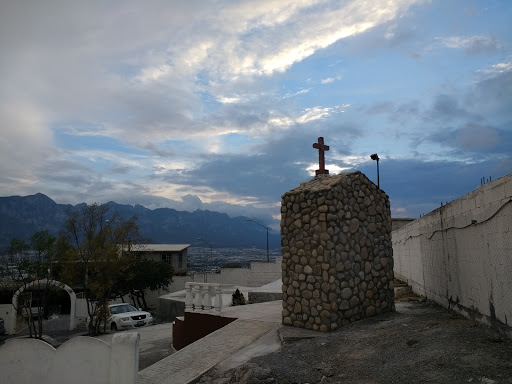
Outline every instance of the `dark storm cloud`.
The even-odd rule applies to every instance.
[[[443,94],[439,94],[433,101],[431,108],[425,112],[425,117],[424,117],[426,121],[450,121],[457,118],[464,118],[470,115],[463,107],[460,102],[458,98],[453,95]]]
[[[117,166],[111,167],[111,171],[112,173],[123,174],[128,174],[132,169],[133,168],[126,166],[122,166],[121,165]]]
[[[475,153],[486,153],[496,155],[508,155],[512,154],[512,131],[506,126],[510,127],[510,123],[501,128],[493,127],[473,122],[468,122],[459,128],[439,130],[438,132],[430,136],[428,140],[433,142],[437,142],[444,146],[449,147],[454,149],[454,156],[459,157],[464,154]]]
[[[52,182],[74,187],[84,187],[90,184],[96,175],[91,168],[79,162],[66,160],[50,160],[45,163],[44,166],[37,167],[35,171],[41,179],[50,181]]]
[[[512,112],[512,68],[507,71],[485,75],[477,83],[471,91],[466,97],[466,101],[469,107],[473,108],[495,118],[505,118],[510,121]]]
[[[495,179],[503,176],[510,172],[510,167],[507,171],[503,165],[503,161],[498,159],[491,159],[477,163],[470,164],[452,161],[427,161],[420,159],[409,159],[405,160],[391,159],[381,159],[380,164],[380,186],[390,197],[393,216],[402,216],[417,217],[421,214],[427,213],[443,204],[458,198],[472,191],[480,186],[480,179],[483,177]],[[376,182],[375,162],[362,165],[359,169],[368,176],[372,181]],[[397,208],[404,208],[405,215],[396,213]]]
[[[266,104],[264,100],[260,100],[250,104],[246,103],[225,105],[210,117],[207,123],[214,126],[221,126],[226,128],[231,127],[240,127],[243,129],[249,129],[252,127],[259,127],[267,122],[269,117],[269,111],[272,107]]]
[[[350,154],[350,145],[354,138],[361,134],[357,127],[350,125],[342,125],[333,123],[316,128],[297,126],[291,128],[286,132],[269,137],[265,143],[255,146],[252,150],[255,154],[237,154],[209,155],[196,169],[171,171],[164,176],[167,181],[181,184],[201,186],[210,186],[216,190],[227,191],[242,196],[259,196],[266,201],[274,201],[279,200],[281,195],[288,190],[297,186],[303,181],[311,177],[306,170],[309,165],[318,161],[318,152],[312,148],[312,144],[316,142],[319,136],[328,137],[330,149],[327,162],[334,162],[328,158],[334,154]],[[342,167],[339,161],[333,161]]]

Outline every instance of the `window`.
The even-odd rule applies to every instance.
[[[180,253],[178,259],[178,268],[183,268],[183,257],[182,253]]]
[[[172,264],[172,254],[162,254],[162,261],[168,263],[168,264]]]

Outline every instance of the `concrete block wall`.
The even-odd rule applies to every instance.
[[[281,269],[282,257],[276,257],[275,262],[251,262],[250,269],[248,276],[247,282],[247,286],[251,287],[255,287],[264,285],[279,279],[281,279]]]
[[[239,285],[243,286],[247,285],[248,277],[251,272],[248,268],[221,268],[220,273],[211,274],[207,274],[208,283],[217,283],[226,284]],[[201,275],[196,275],[196,282],[199,277]]]
[[[512,173],[504,177],[487,184],[468,194],[439,208],[393,232],[392,237],[395,265],[395,275],[410,284],[415,292],[463,314],[496,327],[511,336],[512,316]]]
[[[393,259],[390,234],[392,226],[388,196],[359,171],[332,176],[321,175],[282,195],[281,225],[283,300],[283,324],[326,332],[363,318],[394,310]]]
[[[44,341],[37,339],[9,339],[4,345],[0,346],[0,375],[2,383],[17,384],[33,383],[44,384],[61,383],[88,384],[92,383],[115,384],[121,383],[130,384],[137,384],[138,370],[139,333],[120,333],[114,335],[110,345],[98,339],[90,337],[76,337],[69,340],[56,349]]]
[[[282,257],[276,257],[275,262],[251,262],[249,268],[221,268],[220,273],[211,273],[207,274],[208,283],[217,283],[229,285],[254,287],[267,284],[281,278],[281,265]],[[204,278],[204,274],[198,273],[192,276],[174,276],[168,292],[162,292],[161,294],[177,292],[185,289],[185,283],[190,281],[203,282]]]

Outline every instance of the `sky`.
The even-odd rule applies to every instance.
[[[58,203],[109,202],[143,205],[151,209],[165,207],[190,211],[205,209],[255,218],[275,229],[279,226],[281,195],[313,177],[318,165],[318,151],[311,147],[321,135],[330,148],[324,161],[331,174],[359,170],[377,184],[376,162],[369,155],[379,153],[380,187],[390,196],[392,216],[416,218],[481,186],[481,177],[496,179],[512,172],[512,2],[508,0],[364,0],[146,1],[0,1],[0,196],[46,194]]]

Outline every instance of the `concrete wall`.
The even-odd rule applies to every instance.
[[[207,274],[207,283],[216,283],[238,285],[247,285],[248,280],[251,272],[249,268],[222,268],[219,273],[211,274]],[[203,274],[195,274],[195,281],[203,281]]]
[[[282,257],[276,257],[275,262],[251,262],[249,268],[222,268],[219,273],[213,273],[207,274],[207,283],[217,283],[229,285],[254,287],[267,284],[281,278],[281,267]],[[195,273],[197,274],[184,276],[174,276],[168,292],[162,292],[161,294],[177,292],[185,289],[185,283],[191,281],[204,282],[204,275],[201,273]]]
[[[207,274],[208,283],[219,283],[225,285],[232,285],[236,287],[258,287],[272,282],[281,278],[281,269],[282,257],[277,257],[275,262],[252,262],[249,268],[223,268],[220,273],[211,274]],[[172,321],[179,316],[183,316],[185,308],[184,303],[164,296],[159,298],[157,316],[158,320],[163,321]],[[171,293],[185,290],[185,282],[204,282],[204,274],[196,274],[189,276],[177,276],[173,277],[173,282],[166,293]],[[268,298],[269,295],[260,295],[253,296],[254,302],[261,302]],[[229,305],[231,298],[224,299],[224,305]],[[283,296],[280,293],[279,299]]]
[[[512,323],[512,174],[509,174],[429,213],[392,233],[392,238],[395,263],[395,275],[410,284],[415,292],[463,314],[499,328],[510,336]]]
[[[44,384],[62,383],[87,384],[93,383],[100,384],[136,384],[138,376],[138,365],[139,333],[121,333],[114,335],[110,345],[101,340],[89,337],[76,337],[63,344],[57,349],[39,339],[9,339],[0,349],[0,370],[2,383],[17,384],[33,383]]]
[[[159,298],[159,306],[157,312],[157,320],[163,322],[174,321],[178,317],[184,316],[185,310],[185,301],[174,300],[169,298]]]
[[[14,334],[16,325],[13,321],[13,319],[16,319],[16,312],[12,304],[0,304],[0,315],[3,319],[7,334]]]
[[[75,313],[75,317],[78,319],[84,319],[88,318],[88,314],[87,303],[86,299],[80,298],[76,300]]]
[[[392,218],[392,231],[394,231],[408,224],[413,221],[414,221],[414,219],[408,218]]]
[[[276,280],[281,279],[281,269],[282,257],[276,257],[275,263],[259,262],[252,262],[250,266],[250,271],[248,275],[247,282],[246,286],[255,287],[267,284]]]

